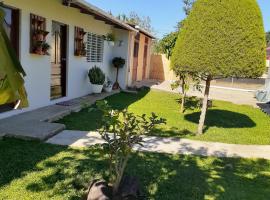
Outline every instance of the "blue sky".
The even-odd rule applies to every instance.
[[[176,25],[178,21],[182,20],[184,17],[184,13],[182,9],[182,0],[86,0],[90,3],[106,11],[111,11],[115,15],[121,14],[123,13],[128,14],[133,10],[141,16],[148,16],[152,19],[152,24],[155,30],[158,37],[162,37],[165,34],[170,32],[174,30]],[[260,6],[263,14],[265,27],[266,31],[270,31],[270,5],[269,0],[257,0]]]

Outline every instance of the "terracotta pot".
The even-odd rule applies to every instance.
[[[35,53],[39,55],[44,55],[44,53],[42,47],[38,47],[35,49]]]
[[[35,36],[35,40],[38,41],[44,41],[44,35],[42,34],[36,34]]]

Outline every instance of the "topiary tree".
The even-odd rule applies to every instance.
[[[265,50],[266,44],[265,37],[265,33],[263,25],[262,15],[256,0],[197,0],[194,4],[192,9],[181,30],[172,56],[172,65],[192,73],[198,73],[199,77],[206,82],[203,105],[198,128],[198,134],[202,134],[207,108],[207,103],[209,95],[210,85],[211,81],[218,78],[236,77],[237,78],[256,78],[262,75],[265,69],[266,52]]]
[[[125,59],[124,59],[120,57],[115,57],[112,61],[113,66],[117,69],[116,78],[116,80],[113,86],[114,91],[115,90],[120,88],[118,81],[119,71],[120,68],[123,68],[126,63]]]

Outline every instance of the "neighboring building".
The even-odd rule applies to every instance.
[[[128,85],[133,85],[131,84],[137,81],[141,81],[147,79],[149,79],[150,69],[151,52],[152,48],[152,42],[155,38],[152,34],[137,26],[130,24],[128,24],[137,30],[137,34],[133,35],[132,34],[131,43],[131,47],[129,48],[133,49],[132,53],[130,56],[130,61],[129,66],[130,64],[129,74]]]
[[[146,32],[141,29],[137,29],[117,19],[96,7],[82,0],[71,1],[67,0],[62,1],[58,0],[4,0],[4,8],[6,13],[5,24],[5,28],[7,32],[27,75],[25,79],[25,85],[28,95],[30,107],[23,110],[0,113],[0,118],[4,118],[12,115],[83,96],[91,93],[91,87],[87,75],[88,70],[95,65],[101,68],[111,80],[115,80],[115,75],[116,71],[112,66],[111,62],[114,57],[121,57],[127,60],[126,65],[120,72],[119,77],[119,83],[123,89],[132,83],[132,81],[148,78],[150,58],[150,50],[152,35]],[[35,35],[40,30],[46,31],[46,41],[52,48],[48,51],[49,55],[38,55],[38,45],[33,43]],[[115,46],[110,46],[108,42],[104,41],[103,36],[109,33],[115,33],[117,40]],[[86,52],[81,51],[85,41],[87,48]],[[86,57],[81,55],[86,53]],[[85,37],[81,37],[84,33]]]

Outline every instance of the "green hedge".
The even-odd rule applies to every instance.
[[[266,48],[265,34],[261,12],[256,0],[197,0],[195,3],[191,12],[184,24],[184,26],[180,32],[172,58],[172,67],[187,71],[196,72],[213,77],[224,77],[255,78],[262,75],[266,66],[266,55],[265,46]]]

